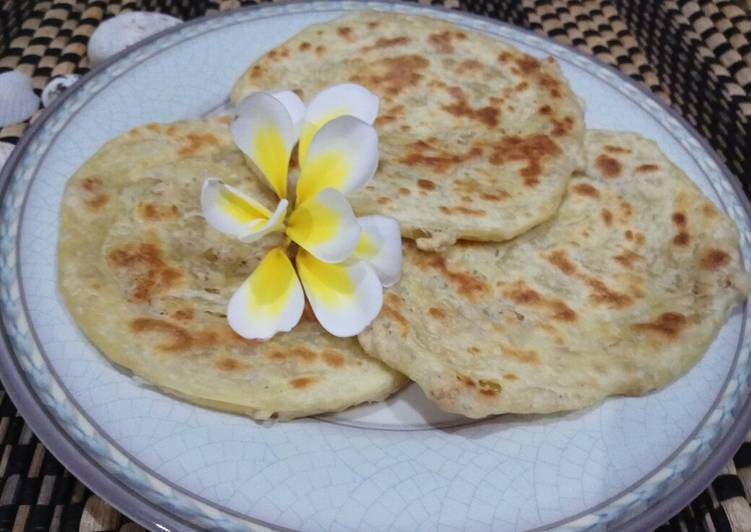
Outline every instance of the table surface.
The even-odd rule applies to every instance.
[[[683,115],[708,140],[748,189],[751,182],[751,19],[751,0],[441,0],[429,2],[514,23],[578,48],[625,72]],[[236,0],[62,0],[56,1],[0,0],[0,73],[13,69],[32,75],[34,88],[39,94],[51,78],[70,73],[84,74],[89,68],[86,47],[89,36],[101,21],[124,11],[137,10],[161,11],[186,20],[210,13],[256,3]],[[90,491],[58,463],[31,432],[0,385],[0,531],[73,531],[116,530],[127,532],[143,530]],[[751,434],[709,487],[675,517],[660,527],[660,531],[751,531]],[[28,126],[28,122],[0,128],[0,141],[16,143]]]

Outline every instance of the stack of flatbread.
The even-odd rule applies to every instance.
[[[367,11],[306,29],[250,66],[232,90],[233,103],[258,90],[291,89],[308,98],[333,83],[353,81],[379,95],[380,166],[375,181],[350,198],[357,215],[382,213],[399,219],[404,239],[402,280],[387,291],[381,315],[357,338],[335,338],[324,331],[309,311],[298,326],[265,342],[244,340],[227,327],[225,309],[231,295],[276,242],[272,237],[250,246],[210,229],[200,213],[200,188],[206,176],[217,177],[273,207],[273,197],[248,167],[230,138],[227,118],[141,126],[108,143],[71,178],[64,195],[59,250],[61,291],[75,320],[107,357],[167,392],[200,404],[261,418],[290,418],[340,410],[359,403],[382,400],[412,380],[442,409],[474,418],[503,413],[547,413],[588,407],[611,395],[639,395],[658,388],[686,372],[705,351],[736,304],[747,296],[750,284],[741,264],[736,226],[650,141],[630,132],[585,131],[581,104],[552,59],[538,60],[494,39],[430,18]]]

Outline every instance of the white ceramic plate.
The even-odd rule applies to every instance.
[[[308,25],[366,6],[361,2],[314,2],[243,10],[182,25],[143,43],[87,76],[33,127],[3,171],[0,248],[0,290],[5,351],[0,359],[3,380],[17,406],[44,443],[78,476],[124,512],[153,529],[246,529],[256,526],[318,530],[426,530],[481,529],[516,530],[548,527],[571,530],[618,528],[642,530],[660,523],[696,495],[738,447],[749,422],[749,342],[746,307],[737,309],[703,359],[688,374],[660,392],[640,398],[614,398],[595,408],[567,415],[536,417],[503,416],[473,424],[435,410],[414,386],[383,405],[353,409],[338,415],[270,425],[193,406],[160,394],[110,365],[85,339],[67,313],[56,286],[56,247],[60,201],[67,178],[107,140],[141,123],[198,117],[225,101],[233,81],[256,57]],[[371,8],[436,16],[494,36],[538,56],[555,55],[576,92],[585,100],[587,126],[637,131],[654,140],[740,228],[744,259],[750,258],[748,204],[739,187],[687,125],[623,76],[568,48],[510,26],[462,14],[409,5],[369,2]]]

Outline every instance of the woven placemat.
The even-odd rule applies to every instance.
[[[751,7],[751,0],[445,0],[428,2],[504,20],[548,36],[590,54],[628,74],[682,114],[706,138],[747,187],[751,187],[751,18],[741,6]],[[89,68],[85,47],[92,32],[102,20],[128,10],[160,11],[186,20],[221,10],[231,9],[256,2],[233,0],[112,0],[62,0],[58,1],[0,0],[0,73],[13,68],[33,76],[33,86],[39,94],[52,77],[70,73],[84,74]],[[20,417],[4,391],[0,390],[0,531],[74,531],[115,530],[133,532],[142,529],[101,500],[63,468],[39,442]],[[751,531],[751,437],[746,441],[705,492],[658,530],[662,532],[695,531]],[[0,141],[15,143],[29,125],[25,123],[0,129]]]

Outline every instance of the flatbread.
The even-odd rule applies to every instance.
[[[387,214],[400,220],[404,235],[417,238],[421,248],[444,247],[458,238],[486,241],[506,241],[554,215],[573,171],[583,166],[583,119],[581,107],[553,59],[539,60],[493,38],[438,20],[419,16],[360,11],[332,22],[311,26],[257,60],[237,82],[230,97],[236,103],[253,91],[289,88],[308,99],[330,84],[351,81],[365,86],[382,98],[376,126],[380,137],[380,167],[374,182],[350,198],[357,214]]]
[[[200,192],[204,179],[211,175],[239,188],[273,208],[276,199],[252,176],[230,137],[226,120],[214,119],[165,125],[151,124],[134,129],[104,145],[70,180],[63,196],[59,249],[59,278],[62,295],[74,319],[105,356],[165,391],[199,404],[264,419],[274,416],[283,419],[339,410],[358,403],[383,399],[404,384],[404,377],[364,354],[355,339],[340,339],[325,333],[308,310],[297,328],[264,342],[244,340],[228,328],[225,315],[228,299],[270,248],[281,243],[277,236],[248,245],[209,228],[201,213]]]
[[[401,282],[387,293],[383,312],[359,338],[365,350],[413,379],[442,409],[475,418],[502,413],[545,413],[584,408],[612,395],[639,395],[660,387],[686,372],[703,354],[736,303],[749,295],[749,279],[740,262],[737,229],[657,147],[637,134],[591,131],[586,135],[587,175],[573,178],[558,214],[549,222],[505,244],[460,243],[440,255],[421,252],[408,242],[404,247],[405,257]]]

